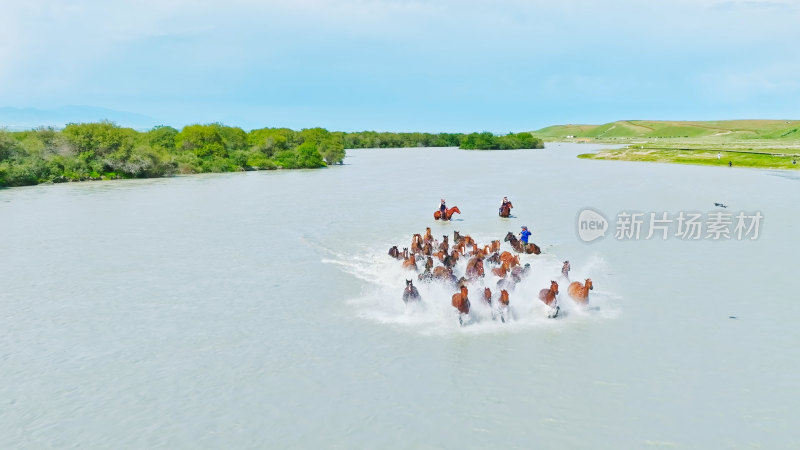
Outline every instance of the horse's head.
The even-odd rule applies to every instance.
[[[593,285],[592,280],[587,278],[585,281],[585,288],[586,286],[589,290],[593,290]]]
[[[488,300],[490,300],[492,295],[490,288],[486,287],[484,290],[484,298]]]
[[[460,289],[462,296],[466,298],[468,295],[468,289],[466,285],[466,280],[464,280],[464,285],[463,283]]]
[[[412,284],[412,280],[408,279],[407,281],[406,279],[406,288],[410,289],[413,285]]]
[[[508,242],[515,238],[515,237],[512,232],[508,232],[504,239],[505,242]]]
[[[443,243],[447,243],[449,238],[448,235],[443,235]]]
[[[558,295],[559,293],[558,288],[558,284],[556,281],[552,281],[551,279],[551,290],[555,293],[553,294]]]
[[[500,301],[507,304],[509,300],[509,295],[507,290],[506,289],[502,289],[500,292]]]
[[[454,230],[453,235],[454,233],[454,241],[460,241],[461,237],[460,233],[459,232]]]
[[[455,206],[450,210],[454,213],[458,213],[460,214],[461,212],[457,206]]]

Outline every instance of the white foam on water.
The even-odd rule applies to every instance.
[[[530,263],[531,269],[528,275],[509,292],[510,302],[505,323],[500,320],[497,300],[500,290],[496,285],[500,278],[491,273],[492,264],[484,261],[485,277],[469,282],[470,314],[463,317],[463,325],[459,324],[458,314],[451,303],[452,297],[458,290],[451,284],[438,281],[423,282],[416,277],[424,270],[424,261],[417,261],[418,271],[404,269],[401,261],[388,256],[389,244],[382,248],[359,248],[350,253],[337,252],[318,244],[312,244],[325,254],[321,262],[336,266],[343,272],[367,283],[358,297],[347,300],[357,316],[374,322],[409,328],[424,334],[469,333],[493,333],[525,330],[534,327],[562,327],[581,322],[611,319],[619,316],[619,296],[607,290],[594,288],[590,293],[588,306],[576,304],[568,295],[568,281],[561,276],[562,259],[552,254],[520,255],[520,265]],[[597,285],[599,280],[591,275],[608,273],[607,263],[601,256],[596,255],[583,262],[573,262],[569,280],[582,282],[586,278],[592,278]],[[550,279],[559,283],[558,305],[560,309],[557,318],[548,318],[554,311],[538,299],[539,290],[550,288]],[[412,279],[422,298],[422,302],[405,304],[402,297],[406,279]],[[461,257],[453,269],[458,279],[465,273],[467,258]],[[493,304],[490,308],[483,300],[484,287],[489,287],[493,295]],[[477,243],[483,244],[492,241],[490,236],[473,235]],[[500,251],[511,250],[507,243],[503,243]],[[396,242],[405,242],[409,237],[397,238]]]

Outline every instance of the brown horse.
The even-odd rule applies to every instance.
[[[423,237],[423,241],[425,244],[429,244],[433,242],[433,236],[432,236],[430,227],[426,227],[426,231],[424,236]]]
[[[433,247],[431,243],[430,242],[426,242],[423,246],[422,251],[423,254],[429,256],[431,256],[433,251]]]
[[[506,317],[509,313],[509,295],[507,290],[503,289],[500,291],[500,295],[498,299],[499,304],[498,311],[502,322],[505,323],[506,321]]]
[[[416,287],[412,285],[412,280],[406,280],[406,287],[403,294],[403,301],[406,303],[420,301],[421,297]]]
[[[454,294],[452,297],[452,306],[458,310],[459,314],[459,321],[460,325],[463,325],[463,315],[469,314],[470,307],[470,303],[468,297],[468,290],[466,286],[462,286],[459,293]]]
[[[483,299],[486,304],[491,305],[492,299],[492,293],[490,289],[491,288],[485,287],[484,292]]]
[[[558,283],[551,280],[551,285],[549,289],[544,289],[540,290],[539,295],[539,299],[543,301],[547,306],[553,306],[553,304],[556,300],[556,296],[559,294],[558,287]]]
[[[499,212],[499,216],[504,218],[508,218],[510,216],[510,212],[513,207],[513,206],[511,202],[507,202],[505,205],[500,208]]]
[[[433,278],[441,280],[449,281],[453,281],[453,275],[452,270],[443,266],[437,266],[433,268],[432,273]]]
[[[492,253],[497,252],[500,250],[500,246],[501,244],[499,240],[492,240],[491,242],[491,246],[490,250]]]
[[[416,258],[413,254],[409,255],[408,254],[407,249],[405,249],[405,254],[408,255],[403,262],[402,265],[403,268],[412,269],[415,271],[417,270],[416,262]]]
[[[454,229],[454,241],[453,241],[455,245],[459,245],[462,241],[463,240],[463,236],[460,235],[459,231],[455,231]]]
[[[432,257],[428,256],[426,260],[425,266],[425,270],[428,271],[432,269],[434,265],[434,263]]]
[[[440,244],[438,248],[439,250],[445,252],[443,253],[448,253],[449,251],[449,246],[448,235],[444,235],[442,243]]]
[[[484,269],[483,260],[478,257],[474,257],[467,261],[466,274],[467,278],[484,277]]]
[[[413,253],[421,253],[423,245],[423,240],[421,235],[419,234],[414,234],[412,238],[411,246],[410,246],[412,254]]]
[[[557,317],[560,310],[556,298],[559,292],[558,289],[558,285],[556,281],[551,281],[551,287],[548,289],[542,289],[539,294],[539,297],[550,309],[548,313],[548,318],[553,318]]]
[[[435,221],[436,220],[451,220],[454,213],[458,213],[460,214],[461,212],[457,206],[453,206],[455,207],[450,208],[445,211],[445,215],[443,218],[441,213],[442,212],[437,210],[434,214]]]
[[[510,264],[513,259],[514,259],[514,255],[507,251],[503,251],[499,256],[499,260],[502,262],[505,262]]]
[[[522,242],[517,239],[512,232],[508,232],[504,240],[505,241],[510,243],[513,249],[519,253],[534,254],[539,255],[541,252],[540,248],[536,244],[532,243],[528,243],[527,247],[523,247]]]
[[[497,276],[501,278],[505,278],[510,268],[509,267],[509,263],[507,262],[503,262],[500,267],[492,268],[492,273]]]
[[[509,304],[509,295],[507,290],[503,289],[500,292],[500,296],[498,300],[501,305],[507,307]]]
[[[388,254],[390,256],[396,259],[402,259],[400,255],[400,252],[396,244],[389,249]]]
[[[584,304],[588,304],[589,291],[594,289],[593,288],[592,280],[587,278],[584,285],[577,281],[571,283],[568,287],[568,293],[577,303]]]

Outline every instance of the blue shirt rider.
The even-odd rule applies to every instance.
[[[520,234],[520,239],[523,245],[523,248],[527,248],[529,236],[532,234],[528,229],[526,226],[522,226],[522,231],[518,234]]]

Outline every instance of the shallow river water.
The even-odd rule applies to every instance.
[[[480,152],[451,149],[349,150],[345,165],[322,170],[259,172],[0,189],[0,448],[86,447],[91,448],[505,448],[624,448],[667,445],[694,448],[748,447],[793,448],[800,446],[800,390],[797,386],[800,303],[796,285],[800,188],[798,173],[705,167],[580,160],[574,155],[599,148],[588,145],[550,144],[545,150]],[[512,320],[501,324],[478,299],[479,289],[498,281],[491,274],[469,286],[473,310],[463,327],[449,303],[454,288],[418,282],[423,304],[406,308],[401,299],[405,278],[414,277],[386,254],[391,245],[409,246],[411,235],[430,227],[437,239],[456,230],[485,244],[525,225],[544,254],[521,257],[533,270],[510,296]],[[614,239],[614,223],[620,211],[762,213],[758,239],[643,239]],[[611,220],[607,237],[585,244],[576,234],[578,212],[589,206]],[[593,279],[588,309],[571,301],[559,270],[564,259],[572,261],[571,279]],[[559,280],[561,315],[551,320],[536,293]],[[431,216],[442,196],[462,211],[452,223],[435,222]],[[498,219],[497,208],[504,195],[514,203],[512,219]]]

